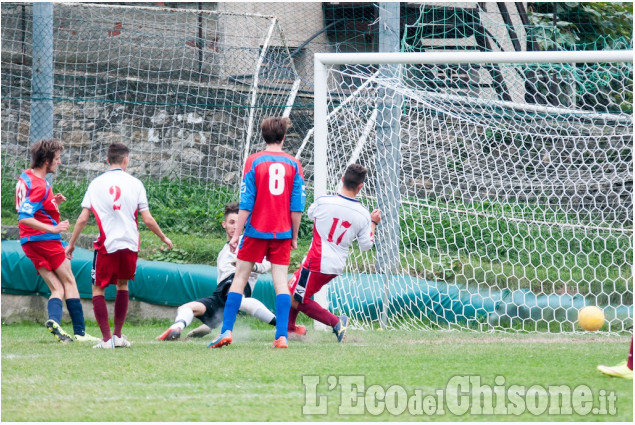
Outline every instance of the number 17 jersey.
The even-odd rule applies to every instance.
[[[291,212],[303,212],[305,205],[305,187],[302,168],[298,160],[284,152],[261,151],[249,156],[246,161],[241,189],[239,209],[250,211],[245,227],[244,236],[261,239],[292,239]]]
[[[308,216],[314,220],[313,237],[310,248],[303,262],[302,267],[314,272],[339,275],[343,273],[351,244],[357,238],[360,250],[365,251],[371,249],[374,244],[374,236],[371,232],[371,217],[367,209],[357,200],[339,194],[335,196],[323,196],[319,198],[309,207]]]

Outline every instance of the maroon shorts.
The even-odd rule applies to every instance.
[[[44,268],[49,271],[53,271],[59,268],[66,258],[64,248],[60,240],[52,240],[48,241],[41,241],[27,242],[21,246],[26,255],[33,263],[37,271],[38,269]]]
[[[112,284],[116,284],[118,280],[134,280],[138,253],[127,249],[121,249],[109,254],[104,250],[95,251],[93,265],[93,284],[102,288]]]
[[[290,261],[291,239],[261,239],[244,236],[238,249],[237,258],[241,260],[249,262],[260,263],[266,257],[269,262],[280,265],[289,265]]]
[[[318,272],[314,272],[302,267],[294,273],[294,276],[289,286],[291,297],[300,303],[304,303],[308,299],[309,299],[325,285],[329,283],[334,278],[338,276],[334,274],[325,274]]]

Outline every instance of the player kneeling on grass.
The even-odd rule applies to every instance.
[[[174,324],[156,339],[166,341],[179,339],[184,328],[191,324],[194,316],[204,324],[188,333],[187,337],[201,337],[210,333],[212,329],[222,324],[224,308],[228,292],[234,278],[236,267],[236,254],[231,252],[229,248],[229,241],[236,231],[239,208],[238,203],[230,203],[225,206],[224,219],[221,224],[226,233],[227,242],[217,257],[218,281],[217,286],[212,296],[187,303],[178,308]],[[240,310],[274,326],[276,325],[275,315],[270,311],[258,300],[250,297],[259,275],[266,273],[271,269],[270,263],[265,260],[261,263],[255,263],[248,280],[248,284],[245,288],[244,295],[240,306]]]
[[[334,278],[343,273],[351,244],[357,238],[360,250],[365,251],[372,249],[376,225],[381,221],[381,210],[375,210],[371,213],[355,198],[362,188],[367,174],[367,169],[359,164],[350,164],[342,177],[343,186],[336,196],[321,196],[309,207],[308,216],[314,220],[313,238],[309,250],[300,267],[289,281],[289,285],[292,298],[292,305],[289,316],[288,329],[289,333],[306,334],[306,328],[295,324],[297,316],[300,311],[317,321],[332,327],[340,343],[345,335],[348,318],[344,315],[338,317],[323,308],[315,301],[310,298]]]
[[[172,248],[172,241],[165,236],[150,212],[145,188],[141,181],[126,172],[129,164],[129,148],[123,144],[115,143],[108,147],[107,160],[110,166],[109,170],[96,178],[90,183],[81,205],[83,209],[78,218],[70,241],[66,249],[67,258],[71,258],[77,239],[87,223],[91,210],[95,216],[100,232],[98,239],[94,243],[95,251],[93,265],[94,274],[93,295],[93,310],[103,338],[94,348],[130,347],[130,343],[121,332],[127,314],[129,301],[128,280],[134,280],[138,253],[140,246],[140,237],[138,229],[137,214],[141,215],[144,224],[166,244],[168,248]],[[104,297],[105,289],[109,284],[116,284],[117,289],[114,306],[114,329],[111,335],[106,302]]]
[[[71,269],[70,261],[66,258],[60,233],[68,230],[70,224],[67,220],[60,222],[59,205],[67,199],[60,193],[53,195],[52,186],[45,180],[46,174],[55,172],[61,163],[60,156],[64,149],[60,141],[52,139],[36,142],[31,149],[31,169],[24,171],[18,179],[15,196],[21,245],[26,255],[33,263],[38,274],[41,275],[51,292],[47,305],[48,319],[45,325],[58,341],[65,343],[75,340],[82,341],[98,341],[98,339],[85,333],[85,324],[82,305],[74,276]],[[62,315],[62,301],[64,297],[73,326],[74,338],[66,333],[60,326]]]

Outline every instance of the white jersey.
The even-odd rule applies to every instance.
[[[94,242],[95,250],[104,247],[109,254],[125,248],[135,252],[139,252],[140,240],[137,218],[138,213],[149,209],[146,191],[141,181],[122,170],[118,168],[109,170],[96,178],[91,182],[81,204],[83,208],[90,209],[95,216],[100,232],[100,237]]]
[[[339,194],[335,196],[324,196],[319,198],[309,207],[308,216],[314,220],[312,244],[303,262],[303,267],[315,272],[338,275],[343,273],[351,244],[356,238],[362,252],[371,249],[374,243],[374,237],[371,232],[371,222],[370,213],[359,201]]]
[[[219,253],[217,259],[217,265],[218,275],[217,282],[221,282],[236,271],[236,266],[237,254],[230,251],[228,242]],[[271,268],[271,263],[264,259],[262,263],[256,263],[256,267],[257,271],[252,272],[248,280],[252,292],[257,281],[259,274],[263,274],[269,272]]]

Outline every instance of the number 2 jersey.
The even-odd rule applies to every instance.
[[[251,211],[245,225],[244,235],[255,238],[264,239],[292,239],[291,212],[303,212],[305,205],[305,187],[302,167],[298,160],[284,152],[262,151],[249,156],[246,161],[241,189],[239,209]]]
[[[374,236],[371,232],[371,220],[369,211],[357,200],[339,194],[334,196],[323,196],[319,198],[309,207],[308,216],[314,220],[312,243],[306,256],[303,261],[302,267],[314,272],[339,275],[343,273],[351,244],[356,238],[362,252],[371,249],[374,244]]]
[[[16,203],[16,209],[18,213],[18,220],[29,218],[34,218],[40,222],[56,226],[60,221],[60,216],[51,185],[44,179],[35,175],[30,169],[23,172],[19,178],[16,187],[15,199]],[[60,234],[56,234],[34,229],[26,225],[19,223],[20,242],[23,244],[28,242],[52,240],[61,240]]]
[[[91,182],[81,204],[83,208],[90,209],[93,213],[100,231],[99,237],[94,243],[95,250],[104,250],[109,253],[124,249],[128,249],[134,252],[139,252],[140,240],[137,218],[139,212],[149,209],[146,191],[141,181],[121,169],[110,169],[96,178]]]

